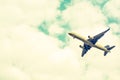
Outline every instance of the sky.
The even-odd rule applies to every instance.
[[[120,57],[120,14],[120,0],[8,0],[0,0],[0,56],[0,80],[119,80],[120,78],[120,63],[119,65]],[[99,40],[97,44],[104,46],[110,44],[108,45],[113,45],[117,46],[105,57],[103,55],[103,51],[93,48],[82,58],[81,55],[82,49],[78,47],[83,44],[80,40],[74,39],[67,34],[70,32],[74,32],[85,37],[87,40],[88,35],[93,36],[105,30],[110,27],[110,31],[106,33],[104,37]]]

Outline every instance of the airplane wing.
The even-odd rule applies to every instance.
[[[108,29],[96,35],[92,38],[89,38],[88,41],[92,42],[94,45],[106,32],[110,30],[110,28],[108,28]]]
[[[82,55],[81,56],[83,57],[91,47],[92,46],[90,46],[86,44],[84,44],[82,52]]]

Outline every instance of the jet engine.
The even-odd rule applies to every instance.
[[[78,46],[83,49],[84,47],[81,45]]]
[[[73,36],[73,39],[75,39],[75,36]]]
[[[89,39],[93,39],[93,37],[89,36],[88,37]]]

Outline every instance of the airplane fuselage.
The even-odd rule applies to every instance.
[[[91,42],[87,40],[81,36],[78,35],[74,33],[67,33],[74,38],[76,38],[80,40],[86,44],[92,47],[98,48],[99,49],[103,51],[109,52],[110,51],[105,48],[98,45],[94,44]]]
[[[88,39],[86,39],[81,36],[74,33],[67,33],[74,38],[75,38],[83,42],[84,43],[83,46],[79,45],[80,48],[82,48],[82,52],[81,57],[83,57],[87,52],[89,50],[93,47],[94,47],[100,50],[104,51],[104,56],[105,56],[109,53],[107,52],[111,52],[109,51],[115,47],[116,46],[111,46],[107,45],[103,47],[95,43],[103,36],[105,36],[103,35],[111,29],[109,27],[108,29],[92,37],[90,36],[88,36]]]

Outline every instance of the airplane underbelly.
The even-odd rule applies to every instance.
[[[88,41],[85,41],[84,43],[92,47],[94,47],[94,44]]]
[[[95,45],[94,47],[99,49],[103,51],[109,52],[110,51],[105,48],[98,45]]]

